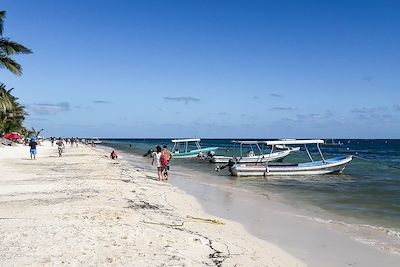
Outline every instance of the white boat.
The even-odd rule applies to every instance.
[[[288,156],[294,150],[286,149],[265,155],[260,145],[264,145],[268,141],[233,141],[233,143],[239,144],[240,148],[240,157],[230,156],[213,156],[210,160],[210,162],[215,163],[227,163],[232,160],[237,163],[256,163],[281,160]],[[249,152],[243,157],[243,147],[244,145],[249,147]],[[258,152],[253,152],[255,147]]]
[[[292,152],[299,151],[300,149],[300,147],[292,147],[285,145],[276,145],[275,148],[279,150],[291,150]],[[278,139],[281,141],[294,141],[297,139]]]
[[[289,147],[285,145],[278,145],[274,148],[281,150],[288,150],[292,152],[300,151],[300,147]]]
[[[214,147],[202,148],[200,144],[201,139],[176,139],[171,141],[174,143],[174,148],[173,146],[172,153],[173,157],[180,158],[191,158],[198,157],[202,155],[218,149],[218,147]],[[191,149],[189,146],[190,143],[193,143],[192,147],[195,149]]]
[[[95,144],[102,144],[102,142],[103,141],[99,140],[99,138],[95,137],[91,139],[91,142]]]
[[[270,154],[273,153],[274,149],[277,145],[304,145],[306,151],[311,161],[310,162],[294,164],[269,164],[269,162],[263,163],[258,163],[254,165],[244,164],[235,164],[229,169],[232,175],[237,176],[264,176],[277,175],[281,176],[294,175],[312,175],[336,173],[342,173],[346,165],[352,160],[352,156],[347,156],[325,159],[320,149],[320,144],[324,144],[324,140],[294,140],[292,141],[267,141],[267,144],[272,146]],[[307,147],[307,144],[315,144],[317,148],[322,160],[316,161],[312,158],[311,154]]]

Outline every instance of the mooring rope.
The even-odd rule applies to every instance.
[[[376,164],[376,161],[372,159],[365,158],[357,155],[353,155],[354,158],[358,158],[358,159],[371,162],[375,162]],[[388,167],[389,167],[397,169],[400,169],[400,166],[396,166],[384,163],[379,163]],[[356,153],[358,154],[357,151]]]

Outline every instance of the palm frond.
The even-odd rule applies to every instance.
[[[4,19],[6,15],[6,11],[0,11],[0,37],[3,33],[3,29]]]
[[[22,73],[22,69],[21,65],[16,62],[10,58],[4,55],[0,54],[0,66],[1,68],[5,68],[16,75],[20,76]]]
[[[12,41],[11,41],[7,38],[0,38],[0,51],[1,51],[7,55],[24,54],[31,54],[32,52],[30,49],[16,42]]]
[[[0,64],[0,68],[5,68],[18,76],[22,74],[22,69],[20,65],[15,61],[8,56],[19,54],[29,54],[33,52],[30,49],[16,42],[12,41],[7,38],[0,37]],[[4,20],[6,15],[6,11],[0,11],[0,36],[2,36],[3,32],[3,28]]]

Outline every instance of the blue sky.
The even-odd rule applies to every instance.
[[[0,3],[0,9],[7,11],[4,35],[31,48],[35,54],[15,58],[24,68],[24,76],[16,77],[4,70],[0,70],[0,81],[15,89],[15,93],[28,108],[27,126],[45,129],[44,135],[61,135],[115,137],[204,137],[307,138],[319,137],[352,138],[400,138],[400,1],[394,1],[191,1],[94,1],[58,0],[25,1],[5,0]]]

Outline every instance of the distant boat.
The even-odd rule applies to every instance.
[[[285,150],[290,150],[292,152],[299,151],[300,149],[300,147],[292,147],[285,145],[276,145],[275,147],[276,149]],[[294,141],[297,139],[278,139],[281,141]]]
[[[346,165],[352,160],[352,156],[347,156],[325,159],[320,149],[319,145],[325,142],[322,140],[296,140],[292,141],[267,141],[266,144],[272,146],[270,154],[274,153],[275,146],[280,145],[298,145],[305,144],[305,149],[311,161],[310,162],[294,164],[269,164],[269,162],[250,165],[244,164],[236,164],[229,168],[232,175],[237,176],[268,176],[275,175],[279,176],[300,175],[315,175],[335,173],[342,173]],[[314,161],[307,147],[307,144],[314,144],[316,145],[322,160],[318,161]]]
[[[218,149],[220,147],[215,147],[201,148],[200,143],[201,139],[174,139],[176,140],[171,140],[174,145],[172,152],[173,157],[178,158],[194,158]],[[189,146],[190,143],[193,143],[194,147],[192,150]]]
[[[209,162],[216,163],[228,163],[230,159],[238,163],[255,163],[271,161],[276,161],[281,160],[288,156],[291,152],[300,150],[298,148],[282,147],[282,151],[278,151],[271,154],[264,155],[260,145],[266,144],[267,141],[234,141],[232,142],[240,145],[240,156],[237,157],[233,156],[212,156]],[[244,145],[249,147],[249,152],[245,155],[243,155],[243,147]],[[254,151],[254,147],[255,148],[257,152]]]
[[[337,142],[333,139],[327,139],[329,140],[324,140],[326,141],[322,144],[320,145],[331,146],[342,146],[343,144],[342,142],[338,141]]]
[[[99,140],[99,138],[95,137],[91,139],[91,142],[95,144],[102,144],[102,142],[103,141]]]

